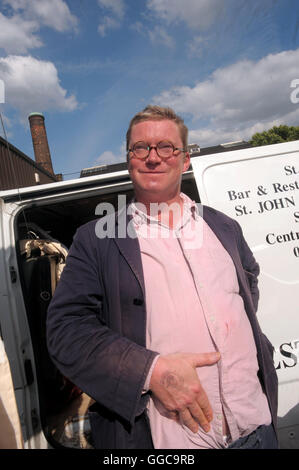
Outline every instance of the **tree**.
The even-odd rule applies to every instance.
[[[259,133],[255,133],[252,137],[250,143],[253,146],[260,146],[278,143],[281,143],[290,141],[299,140],[299,126],[293,126],[281,125],[279,126],[275,126],[269,130]]]

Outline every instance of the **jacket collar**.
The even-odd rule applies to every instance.
[[[138,239],[136,231],[134,227],[132,215],[128,214],[128,205],[126,205],[117,212],[115,216],[116,230],[116,235],[114,240],[122,254],[133,271],[139,283],[143,293],[145,298],[145,287],[142,264],[140,248]]]

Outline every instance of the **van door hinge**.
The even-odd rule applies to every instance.
[[[17,274],[15,268],[12,266],[9,267],[11,280],[12,283],[16,283],[17,279]]]

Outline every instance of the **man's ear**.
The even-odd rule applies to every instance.
[[[187,152],[184,154],[183,163],[184,161],[183,166],[183,172],[185,172],[189,169],[191,161],[190,160],[190,156],[189,152]]]

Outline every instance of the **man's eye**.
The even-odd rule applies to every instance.
[[[144,150],[145,148],[145,151],[148,147],[144,142],[144,144],[142,143],[138,144],[137,143],[134,147],[135,150]]]
[[[158,148],[161,149],[166,150],[170,149],[168,150],[172,149],[172,145],[168,143],[163,143],[159,144]]]

